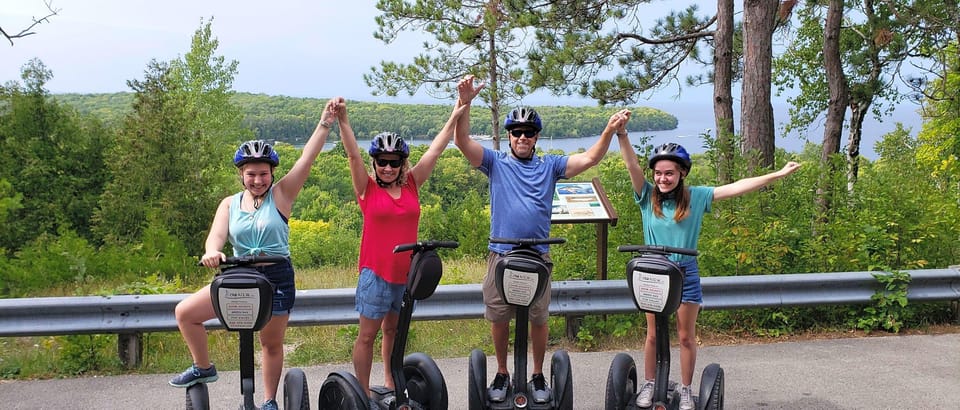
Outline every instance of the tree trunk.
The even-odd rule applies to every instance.
[[[831,160],[832,156],[839,152],[839,143],[845,116],[845,112],[849,99],[849,90],[842,68],[839,39],[842,20],[844,12],[843,0],[830,0],[824,30],[824,44],[823,48],[825,76],[827,80],[829,92],[829,98],[823,137],[821,161],[827,172],[821,174],[816,194],[820,215],[826,215],[831,207],[831,192],[830,185],[831,177],[836,171]],[[822,219],[821,222],[828,222]]]
[[[489,86],[490,94],[490,102],[492,121],[491,127],[492,137],[492,145],[493,149],[499,151],[500,147],[499,122],[500,100],[498,79],[499,73],[497,67],[497,60],[496,33],[495,29],[489,32],[489,43],[488,47],[490,62],[490,82]]]
[[[733,114],[732,83],[732,69],[734,18],[733,19],[734,7],[733,0],[719,0],[717,14],[717,28],[714,38],[715,45],[713,61],[714,65],[714,109],[716,128],[716,138],[718,153],[717,173],[719,185],[724,185],[733,182],[734,121]]]
[[[772,68],[772,36],[776,20],[776,15],[779,5],[779,0],[744,0],[744,70],[742,92],[741,130],[743,137],[743,154],[748,157],[751,168],[761,167],[766,168],[773,166],[775,148],[774,119],[771,101]]]
[[[852,193],[858,177],[859,163],[859,151],[862,135],[862,125],[869,109],[870,102],[853,101],[850,105],[851,111],[851,120],[849,132],[849,139],[847,147],[847,163],[848,167],[847,174],[847,192]]]

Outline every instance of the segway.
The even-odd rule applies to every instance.
[[[468,397],[470,410],[497,409],[573,409],[573,388],[571,367],[568,353],[562,349],[555,351],[551,358],[551,400],[546,403],[535,403],[527,390],[527,354],[529,315],[529,307],[542,296],[550,279],[548,267],[538,251],[533,248],[536,244],[558,244],[566,242],[564,238],[521,239],[491,238],[490,242],[516,245],[498,263],[495,269],[495,283],[502,299],[508,304],[516,307],[514,345],[514,366],[512,378],[512,386],[507,392],[506,399],[501,402],[490,401],[487,394],[486,356],[481,349],[474,349],[470,354],[468,374]]]
[[[254,380],[255,370],[253,341],[255,332],[260,330],[268,323],[272,316],[274,286],[260,273],[249,265],[261,263],[272,263],[285,262],[289,259],[284,256],[251,256],[229,257],[221,264],[221,272],[211,283],[210,292],[216,316],[228,331],[238,331],[240,340],[239,347],[242,403],[239,408],[243,410],[254,410],[258,409],[254,402],[255,384]],[[283,383],[283,408],[287,410],[309,410],[309,394],[305,373],[300,369],[295,368],[287,370]],[[191,410],[210,410],[208,389],[205,383],[197,383],[186,390],[186,409]]]
[[[680,307],[684,276],[684,272],[676,262],[670,260],[665,256],[672,253],[695,256],[699,253],[692,249],[645,245],[625,245],[617,248],[621,252],[632,252],[636,255],[627,264],[627,283],[635,304],[640,311],[655,314],[656,350],[656,376],[651,408],[658,410],[675,410],[679,408],[680,397],[679,384],[669,380],[670,362],[669,317]],[[625,353],[618,353],[613,360],[608,374],[605,397],[605,410],[637,409],[635,402],[638,392],[639,375],[633,358]],[[724,371],[717,363],[711,363],[703,370],[700,383],[699,396],[693,396],[697,410],[723,410]]]
[[[415,300],[425,300],[435,292],[442,275],[442,263],[435,248],[455,248],[460,245],[455,241],[428,241],[398,245],[393,253],[412,251],[410,269],[398,319],[397,332],[391,355],[391,373],[396,389],[389,389],[384,386],[370,386],[374,404],[370,403],[354,374],[344,371],[337,371],[330,374],[322,384],[319,393],[319,409],[358,409],[362,410],[397,409],[435,409],[444,410],[448,408],[448,390],[442,374],[436,362],[425,353],[413,353],[404,357]]]

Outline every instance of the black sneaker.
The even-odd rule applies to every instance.
[[[551,397],[551,391],[547,386],[543,373],[533,374],[528,385],[528,389],[535,403],[546,403],[550,401]]]
[[[497,373],[491,385],[488,389],[488,397],[490,401],[497,402],[501,402],[506,399],[507,393],[510,388],[510,382],[509,375],[504,373]]]
[[[183,372],[170,380],[169,384],[175,387],[185,388],[198,383],[208,383],[216,381],[218,378],[217,372],[215,366],[211,363],[210,367],[206,369],[200,369],[194,364]]]
[[[275,400],[271,399],[265,401],[260,408],[260,410],[279,410],[279,408],[278,404]]]

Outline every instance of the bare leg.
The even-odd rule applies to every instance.
[[[497,363],[497,372],[506,374],[509,373],[507,366],[507,360],[509,336],[509,321],[503,322],[491,322],[491,331],[494,344]]]
[[[354,369],[358,380],[369,398],[370,395],[369,382],[372,364],[373,345],[377,334],[381,326],[382,319],[372,319],[360,315],[359,324],[360,328],[359,333],[354,345],[353,356]]]
[[[214,309],[210,297],[210,289],[209,284],[178,303],[175,309],[175,317],[182,336],[191,354],[193,362],[200,368],[209,368],[211,364],[209,358],[207,336],[206,330],[203,325],[204,322],[215,317]]]
[[[543,366],[547,342],[548,342],[549,330],[548,324],[545,323],[541,325],[531,324],[530,331],[533,359],[533,373],[531,374],[543,373]]]
[[[646,313],[647,329],[647,333],[644,344],[644,374],[646,380],[654,380],[656,376],[656,330],[655,315],[650,313]]]
[[[696,322],[700,308],[700,304],[684,302],[679,308],[677,316],[678,326],[678,332],[680,348],[681,374],[681,381],[683,385],[690,385],[693,379],[693,375],[696,364],[697,350],[698,348],[696,340]]]
[[[390,311],[383,319],[381,326],[382,335],[383,333],[381,352],[385,372],[384,381],[384,386],[389,389],[394,389],[395,387],[391,372],[392,368],[390,358],[391,358],[394,341],[396,337],[399,313]]]
[[[284,358],[283,342],[289,318],[289,315],[274,315],[263,329],[259,332],[259,336],[262,352],[262,368],[265,400],[276,399],[279,384],[283,370]]]

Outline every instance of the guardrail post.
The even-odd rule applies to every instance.
[[[118,355],[123,365],[128,369],[133,369],[139,367],[142,362],[143,351],[142,332],[134,332],[130,333],[118,333]]]

